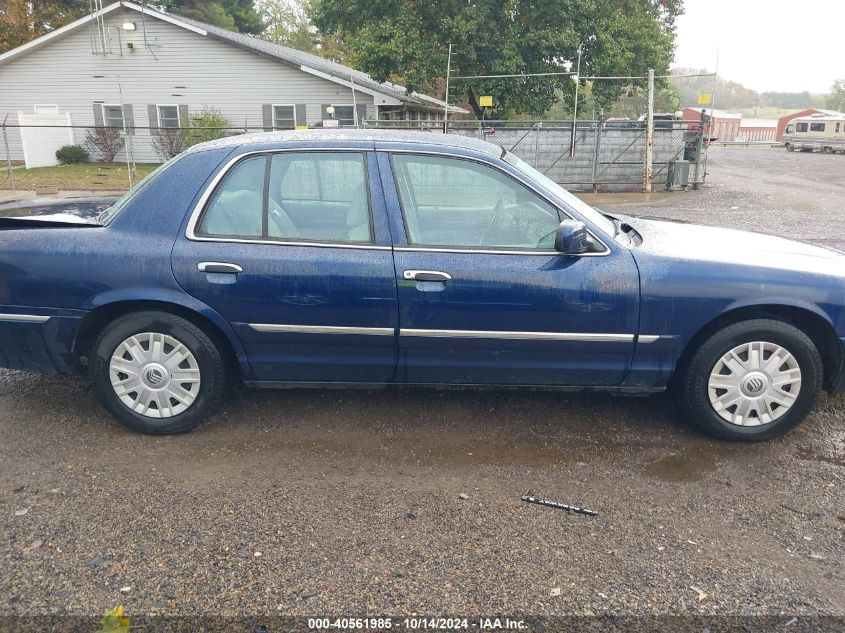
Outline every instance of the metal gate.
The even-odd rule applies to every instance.
[[[572,121],[554,121],[527,122],[503,121],[469,121],[449,120],[449,133],[488,140],[515,154],[560,184],[572,190],[630,191],[643,189],[646,154],[646,131],[644,123],[628,121],[578,121],[575,127],[574,147],[572,143]],[[701,131],[699,121],[656,121],[654,133],[653,166],[654,190],[663,189],[668,180],[670,163],[685,159],[694,164],[698,158]],[[435,133],[442,132],[442,121],[366,121],[367,126],[391,129],[422,129]]]

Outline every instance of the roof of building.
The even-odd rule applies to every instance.
[[[743,118],[740,124],[740,128],[769,128],[776,129],[778,124],[778,119],[773,119]]]
[[[98,16],[107,14],[121,7],[185,28],[204,37],[210,37],[297,68],[303,71],[369,94],[377,94],[397,104],[403,104],[428,109],[442,109],[446,106],[445,102],[417,92],[409,91],[404,87],[390,82],[379,82],[365,73],[321,57],[291,48],[272,43],[254,36],[237,33],[192,19],[126,1],[120,1],[107,6],[93,14]],[[64,33],[90,24],[92,16],[88,15],[1,55],[0,64],[34,48],[39,47]],[[449,112],[466,113],[465,109],[455,106],[449,106]]]
[[[446,146],[481,152],[498,157],[504,152],[501,147],[487,141],[456,134],[443,134],[438,132],[409,130],[363,129],[343,129],[317,129],[298,131],[285,131],[263,132],[231,136],[195,145],[186,151],[191,152],[218,148],[235,147],[241,145],[257,145],[303,141],[316,143],[335,142],[340,144],[349,142],[418,144]]]

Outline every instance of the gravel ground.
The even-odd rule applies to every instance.
[[[121,604],[137,623],[146,615],[455,615],[773,615],[779,631],[793,616],[845,615],[845,495],[845,398],[824,398],[809,419],[788,437],[761,445],[735,445],[705,439],[675,418],[667,397],[635,398],[505,391],[241,392],[199,430],[187,436],[150,438],[122,430],[93,400],[93,390],[83,379],[51,378],[0,370],[0,616],[94,615]],[[678,217],[706,223],[774,232],[845,247],[845,228],[836,221],[845,192],[845,157],[744,149],[711,149],[707,190],[657,197],[649,204],[602,205],[634,214]],[[589,519],[519,501],[528,487],[537,494],[598,510],[599,516]]]

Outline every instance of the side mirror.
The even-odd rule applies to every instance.
[[[586,227],[583,222],[576,220],[568,219],[561,222],[556,232],[555,239],[555,249],[561,253],[573,255],[587,253],[590,249],[590,245],[589,236]]]

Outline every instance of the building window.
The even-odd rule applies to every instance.
[[[338,120],[342,126],[355,126],[355,119],[354,106],[346,104],[342,105],[332,104],[334,111],[334,118]]]
[[[297,121],[296,123],[295,109],[295,105],[273,105],[273,128],[276,130],[292,130],[296,129]]]
[[[835,131],[837,134],[840,130],[840,124],[841,123],[837,122],[835,127]]]
[[[815,132],[824,132],[825,130],[825,123],[811,123],[810,127],[810,131]]]
[[[804,123],[798,123],[797,126],[796,131],[799,132],[807,132],[808,128],[808,124],[806,122]]]
[[[159,128],[177,128],[181,127],[180,123],[179,110],[178,106],[174,105],[157,105]]]
[[[102,104],[103,118],[103,122],[106,127],[113,127],[124,128],[123,106],[119,105],[112,105]]]

